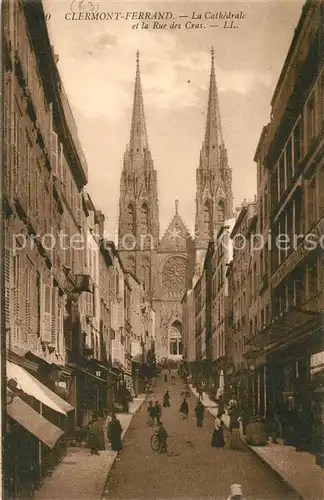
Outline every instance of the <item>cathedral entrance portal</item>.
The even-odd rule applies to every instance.
[[[176,320],[169,326],[168,331],[168,343],[169,349],[168,358],[175,360],[180,360],[182,357],[182,351],[183,353],[182,346],[182,324],[180,321]]]

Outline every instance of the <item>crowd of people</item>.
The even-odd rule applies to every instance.
[[[157,435],[160,442],[160,452],[167,452],[168,448],[167,442],[168,438],[168,434],[161,420],[162,408],[158,400],[153,403],[153,400],[149,401],[147,409],[148,417],[147,424],[153,426],[156,421],[157,429]],[[214,422],[214,428],[211,440],[211,446],[219,448],[223,448],[225,444],[223,429],[222,415],[218,414]],[[194,411],[196,419],[197,427],[202,427],[204,418],[205,409],[202,401],[198,398]],[[187,420],[189,413],[189,406],[185,396],[180,405],[179,412],[183,420]],[[171,406],[170,401],[170,394],[167,390],[163,397],[163,407],[166,408]]]

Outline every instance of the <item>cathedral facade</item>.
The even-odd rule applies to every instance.
[[[155,349],[158,360],[163,358],[180,359],[182,354],[182,336],[183,332],[181,302],[184,293],[191,288],[194,276],[200,272],[209,240],[215,238],[224,221],[232,216],[232,178],[222,134],[214,64],[214,55],[212,50],[210,81],[205,136],[201,149],[197,176],[195,237],[191,235],[179,213],[177,200],[175,204],[175,213],[164,235],[160,235],[157,170],[155,170],[148,142],[139,61],[139,53],[137,53],[136,70],[130,139],[126,149],[120,183],[118,243],[121,258],[125,269],[130,271],[138,277],[144,285],[146,298],[152,305],[155,311]]]

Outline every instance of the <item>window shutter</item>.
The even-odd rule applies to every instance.
[[[58,137],[55,131],[52,130],[52,134],[51,153],[52,165],[53,175],[57,178],[59,177],[58,158]]]
[[[14,311],[13,311],[15,323],[19,323],[20,313],[20,296],[19,291],[21,282],[20,275],[20,255],[15,255],[14,257],[13,268],[13,274],[14,274],[13,278],[14,302]]]
[[[7,248],[5,248],[5,267],[4,265],[5,271],[5,318],[6,328],[9,328],[11,325],[11,281],[12,277],[11,262],[11,249]]]
[[[57,349],[59,353],[59,354],[64,355],[64,325],[63,308],[62,310],[63,304],[61,303],[60,302],[59,306],[57,318],[57,326],[58,324],[57,332],[58,336],[57,341]]]
[[[59,145],[59,159],[58,163],[59,173],[59,178],[61,182],[62,183],[63,183],[64,175],[64,157],[63,146],[61,142]]]
[[[52,306],[52,294],[51,285],[47,284],[44,284],[43,287],[42,313],[42,340],[45,342],[51,342],[51,328]]]
[[[31,316],[31,270],[27,263],[25,277],[26,275],[25,287],[26,285],[25,294],[25,330],[26,342],[29,347],[31,344],[32,331],[31,324],[32,321]]]
[[[57,343],[58,331],[58,326],[57,322],[58,314],[58,288],[53,286],[52,291],[52,306],[51,327],[51,341],[52,345],[56,347]]]
[[[324,189],[320,188],[324,186],[324,166],[320,166],[322,167],[319,167],[319,180],[318,185],[320,186],[319,191],[319,218],[320,218],[324,217]],[[324,91],[323,89],[323,93],[324,95]]]

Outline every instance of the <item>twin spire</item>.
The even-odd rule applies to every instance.
[[[214,49],[212,46],[211,53],[211,67],[207,115],[205,134],[204,147],[209,169],[215,167],[218,162],[219,152],[219,147],[223,145],[223,141],[217,88],[215,73],[214,56]],[[130,152],[134,155],[143,153],[148,147],[146,124],[142,89],[140,72],[139,51],[136,52],[136,72],[133,107],[129,148]]]
[[[220,113],[216,80],[215,74],[214,57],[214,49],[212,46],[211,53],[211,67],[209,91],[205,134],[204,147],[207,160],[208,168],[214,168],[218,165],[219,149],[223,144],[223,138],[222,134]]]
[[[145,114],[144,109],[144,105],[141,82],[139,59],[139,51],[137,51],[136,56],[136,73],[134,93],[133,109],[131,127],[130,139],[129,148],[130,152],[134,155],[143,153],[148,147]]]

